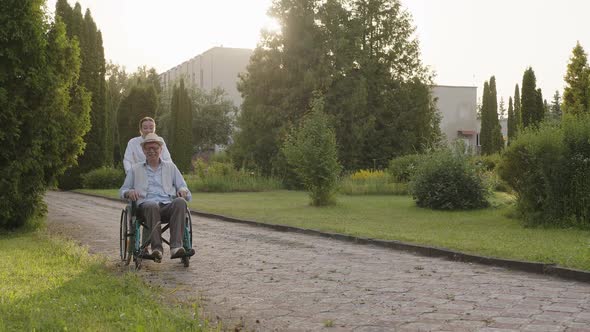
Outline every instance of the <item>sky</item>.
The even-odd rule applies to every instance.
[[[476,86],[480,97],[484,82],[494,75],[496,79],[498,99],[503,98],[507,108],[509,96],[513,96],[516,83],[521,87],[523,72],[531,65],[537,78],[537,87],[542,89],[544,98],[550,103],[556,90],[563,92],[564,77],[572,50],[578,40],[585,50],[590,50],[590,26],[587,16],[590,11],[590,1],[586,0],[402,0],[402,4],[412,15],[417,37],[421,46],[422,60],[435,74],[435,83],[440,85],[463,86]],[[89,9],[98,27],[102,33],[106,59],[123,66],[130,72],[143,65],[154,68],[159,72],[163,72],[213,47],[219,46],[245,48],[255,48],[260,39],[261,28],[277,28],[276,23],[266,15],[272,0],[79,0],[83,10]],[[56,0],[47,0],[47,8],[54,11]],[[67,0],[72,6],[76,0]]]

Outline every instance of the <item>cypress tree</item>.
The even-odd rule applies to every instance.
[[[531,126],[536,126],[542,119],[542,96],[540,90],[537,90],[536,85],[536,78],[533,69],[530,67],[525,70],[525,72],[523,76],[521,104],[522,126],[523,128],[527,128]]]
[[[522,119],[521,104],[520,89],[518,84],[515,85],[514,100],[514,119],[515,117],[514,126],[514,130],[515,136],[516,136],[522,127]]]
[[[174,87],[173,95],[171,103],[171,138],[169,146],[170,152],[174,157],[175,162],[180,171],[185,172],[190,171],[193,151],[192,126],[192,104],[189,95],[184,85],[184,81],[182,78],[178,87]]]
[[[56,4],[56,14],[66,20],[67,35],[78,39],[80,47],[81,65],[79,79],[79,84],[85,87],[91,96],[91,110],[90,114],[91,126],[90,130],[84,138],[87,147],[78,160],[78,166],[68,170],[66,175],[60,181],[60,186],[64,189],[72,189],[80,186],[80,174],[110,163],[111,159],[107,157],[107,130],[106,99],[105,63],[102,37],[91,15],[90,10],[86,10],[85,15],[82,17],[82,8],[77,2],[72,10],[65,0],[59,0]]]
[[[130,139],[139,135],[139,129],[138,124],[141,118],[148,116],[153,118],[155,116],[157,105],[157,100],[155,91],[152,86],[141,84],[132,86],[126,98],[125,96],[121,101],[117,113],[117,118],[119,138],[119,144],[122,154]]]
[[[43,8],[44,0],[2,0],[0,4],[0,119],[0,140],[2,147],[0,154],[0,228],[16,228],[25,224],[27,220],[44,212],[43,195],[47,188],[54,185],[55,178],[75,162],[77,156],[84,148],[82,137],[88,130],[89,97],[85,89],[77,84],[80,65],[78,42],[67,38],[64,23],[56,16],[54,23],[46,22]]]
[[[489,85],[487,81],[484,83],[484,87],[482,99],[482,110],[480,135],[481,149],[481,153],[486,155],[495,153],[501,150],[504,145],[497,113],[497,98],[495,77],[491,76]]]
[[[508,114],[507,126],[508,144],[515,138],[516,132],[516,122],[514,110],[513,106],[512,97],[509,97]]]

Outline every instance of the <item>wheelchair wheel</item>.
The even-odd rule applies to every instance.
[[[192,250],[192,221],[190,211],[187,207],[185,222],[184,227],[184,240],[183,238],[184,247],[187,253],[191,250]],[[187,254],[188,255],[181,258],[181,262],[183,263],[184,267],[189,267],[190,263],[190,256]]]
[[[129,233],[130,227],[130,221],[131,217],[127,208],[122,210],[121,214],[120,225],[120,257],[122,261],[125,265],[129,265],[132,255],[132,241],[130,231]]]

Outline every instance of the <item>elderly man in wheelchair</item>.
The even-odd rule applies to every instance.
[[[125,181],[120,190],[120,197],[130,201],[128,207],[124,209],[121,218],[121,258],[127,265],[132,256],[138,269],[142,259],[151,259],[160,264],[163,254],[163,241],[170,245],[170,259],[180,258],[186,267],[189,259],[196,252],[192,248],[192,226],[186,202],[191,200],[191,194],[183,177],[174,163],[162,160],[160,156],[162,151],[163,139],[154,133],[147,134],[141,144],[146,158],[146,162],[135,164],[127,174]],[[169,229],[169,241],[162,237],[162,232]],[[160,228],[162,223],[168,223],[164,229]],[[149,244],[153,250],[150,255],[148,248]],[[144,240],[141,238],[142,228]]]

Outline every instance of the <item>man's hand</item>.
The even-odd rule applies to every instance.
[[[177,194],[178,197],[186,198],[188,193],[186,192],[188,191],[183,190],[179,190]]]
[[[130,189],[126,194],[126,197],[132,201],[137,201],[139,197],[139,195],[134,189]]]

